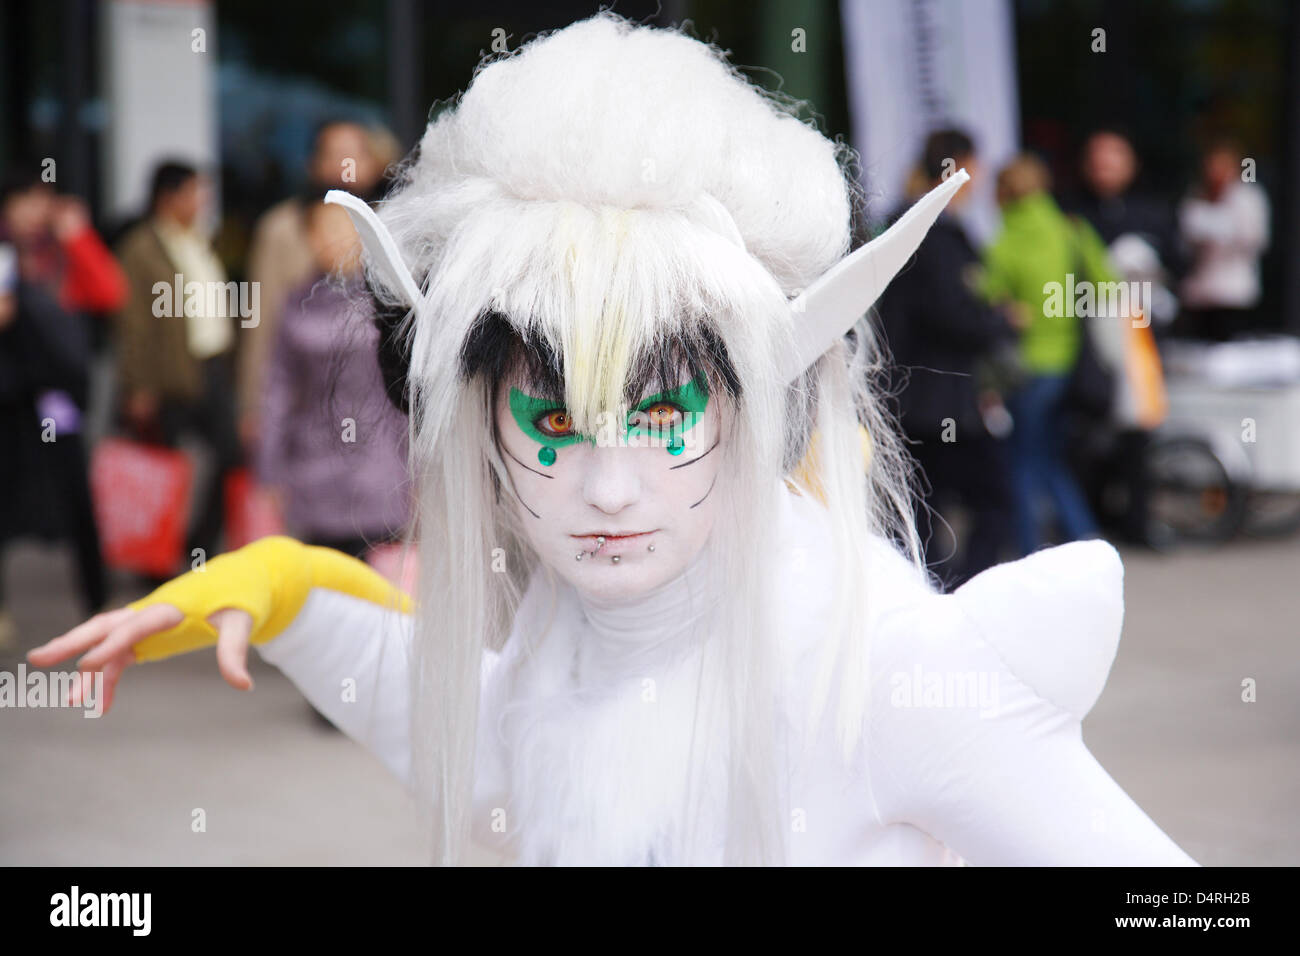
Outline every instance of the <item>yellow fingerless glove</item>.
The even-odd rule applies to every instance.
[[[136,661],[156,660],[216,644],[217,630],[206,618],[222,608],[239,608],[249,613],[253,620],[251,643],[260,645],[281,633],[298,614],[313,587],[327,588],[403,612],[410,612],[410,598],[395,585],[360,560],[325,547],[309,546],[286,536],[264,537],[236,551],[214,557],[200,570],[191,571],[163,585],[145,597],[127,606],[137,610],[161,603],[173,604],[186,615],[177,626],[144,639],[134,646]]]

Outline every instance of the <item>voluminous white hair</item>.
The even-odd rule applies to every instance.
[[[727,861],[774,862],[784,858],[783,794],[778,784],[770,602],[782,591],[770,575],[775,496],[817,431],[818,490],[833,513],[838,625],[815,696],[818,709],[835,700],[844,748],[852,750],[865,726],[868,536],[893,533],[917,559],[904,457],[870,390],[877,361],[865,319],[796,383],[782,381],[777,369],[798,329],[788,301],[849,251],[852,216],[861,203],[854,152],[797,119],[790,104],[759,90],[729,64],[723,52],[675,30],[644,27],[604,12],[482,63],[462,97],[433,120],[380,213],[423,293],[399,331],[410,354],[411,448],[417,491],[421,565],[412,689],[415,774],[436,815],[435,859],[460,862],[468,839],[482,649],[499,648],[509,636],[521,589],[539,563],[516,524],[505,470],[493,439],[492,382],[464,369],[465,346],[487,315],[503,317],[524,341],[543,343],[560,363],[566,403],[579,433],[623,399],[630,381],[671,342],[683,342],[714,370],[724,367],[738,385],[718,493],[722,506],[710,542],[724,575],[725,633],[716,635],[726,665],[708,692],[726,715],[730,750]],[[371,283],[380,299],[396,305],[400,296],[372,269]],[[494,548],[505,550],[509,574],[491,572]],[[870,433],[870,466],[864,469],[859,427]]]

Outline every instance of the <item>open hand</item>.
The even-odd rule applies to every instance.
[[[181,610],[170,604],[156,604],[139,610],[127,607],[99,614],[28,653],[27,658],[35,666],[48,667],[84,652],[77,665],[78,671],[86,675],[102,670],[104,683],[104,712],[108,711],[113,703],[116,686],[126,668],[135,662],[134,646],[146,638],[174,627],[184,619]],[[209,615],[208,620],[218,631],[216,650],[218,669],[227,683],[239,690],[252,690],[253,682],[247,668],[247,652],[253,621],[248,612],[235,608],[223,608]],[[81,681],[77,680],[69,693],[68,706],[81,704]]]

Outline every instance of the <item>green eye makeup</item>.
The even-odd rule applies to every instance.
[[[509,395],[509,406],[514,420],[525,434],[551,451],[587,439],[573,429],[571,420],[564,405],[552,399],[531,396],[512,386]]]
[[[643,400],[628,414],[627,435],[658,437],[668,434],[667,450],[673,455],[680,455],[686,445],[680,434],[693,428],[707,407],[709,398],[702,375],[679,386],[650,396]],[[557,459],[557,449],[579,442],[595,440],[573,430],[572,420],[563,404],[552,399],[532,396],[512,386],[509,393],[509,408],[516,423],[523,432],[542,446],[538,453],[538,460],[544,466],[553,465]]]
[[[708,396],[702,375],[674,388],[646,398],[628,415],[628,436],[660,437],[668,434],[667,451],[676,457],[684,451],[685,442],[681,435],[693,428],[708,405]]]

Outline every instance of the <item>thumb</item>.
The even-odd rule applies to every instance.
[[[217,629],[218,637],[216,649],[218,668],[223,677],[231,686],[241,690],[253,690],[253,682],[247,667],[247,655],[253,620],[248,612],[235,608],[223,608],[210,615],[208,620]]]

